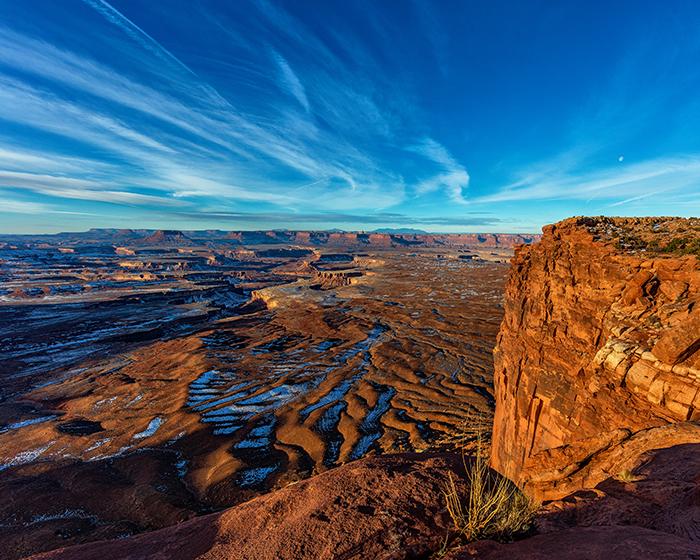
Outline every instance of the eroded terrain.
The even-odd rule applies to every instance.
[[[312,244],[243,244],[237,239],[194,239],[179,232],[158,232],[136,239],[113,232],[97,232],[90,239],[8,239],[1,245],[0,348],[0,488],[5,499],[0,507],[0,546],[12,557],[96,539],[124,536],[168,525],[242,501],[254,495],[371,453],[427,449],[454,432],[475,412],[492,412],[492,350],[502,315],[501,299],[510,247],[472,247],[449,243],[320,246]]]

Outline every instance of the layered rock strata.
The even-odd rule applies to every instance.
[[[700,431],[695,423],[700,419],[700,265],[694,253],[700,239],[700,220],[664,219],[573,218],[545,228],[540,243],[516,250],[505,297],[505,314],[495,350],[495,411],[492,466],[540,498],[558,498],[578,488],[591,487],[617,473],[633,468],[643,452],[700,440]]]

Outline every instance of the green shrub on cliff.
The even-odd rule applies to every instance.
[[[671,253],[679,255],[694,255],[700,258],[700,237],[686,236],[672,239],[670,242],[660,249],[660,252],[667,253]]]
[[[646,246],[646,250],[651,253],[674,255],[680,256],[687,255],[693,255],[700,258],[700,237],[689,235],[687,236],[674,238],[664,245],[657,240],[651,240]]]

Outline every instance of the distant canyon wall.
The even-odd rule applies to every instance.
[[[308,245],[326,245],[344,247],[399,247],[422,246],[446,247],[459,246],[501,248],[511,248],[521,244],[527,244],[532,243],[538,239],[539,235],[503,234],[486,233],[482,234],[400,234],[378,233],[336,232],[291,231],[273,231],[231,232],[227,237],[246,244],[278,243]]]
[[[478,233],[468,234],[428,234],[304,231],[271,230],[267,231],[232,231],[210,230],[188,231],[164,230],[104,229],[93,229],[86,232],[52,234],[48,235],[0,235],[0,246],[28,243],[42,243],[49,247],[53,244],[116,244],[124,254],[128,254],[127,246],[159,246],[188,247],[210,243],[233,243],[245,245],[274,244],[313,246],[325,246],[350,249],[365,248],[455,247],[511,248],[523,244],[530,244],[538,240],[540,236],[535,234]]]

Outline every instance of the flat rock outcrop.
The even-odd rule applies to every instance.
[[[580,488],[590,488],[610,477],[634,468],[644,452],[700,441],[700,331],[700,220],[656,218],[573,218],[545,228],[540,243],[516,250],[505,297],[505,314],[495,351],[495,383],[496,401],[492,465],[538,498],[560,498]]]
[[[313,278],[314,285],[320,289],[330,289],[344,286],[348,286],[358,281],[363,275],[362,271],[351,270],[347,271],[315,271]]]
[[[464,476],[464,468],[459,455],[414,453],[362,459],[266,495],[261,496],[226,511],[197,518],[172,527],[126,539],[91,543],[37,555],[31,558],[47,560],[162,559],[174,560],[209,559],[246,560],[307,560],[363,558],[402,559],[425,557],[440,547],[451,522],[445,510],[441,490],[447,473],[451,471],[459,482]]]

